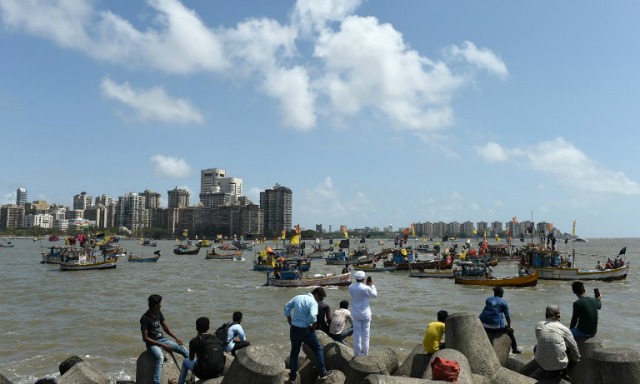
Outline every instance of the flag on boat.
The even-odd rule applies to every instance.
[[[298,234],[291,237],[290,242],[291,244],[296,245],[300,244],[300,235]]]
[[[349,239],[343,239],[345,240],[341,240],[339,244],[339,248],[349,248]]]
[[[348,233],[346,225],[342,225],[341,228],[342,231],[345,238],[349,238]]]
[[[574,219],[572,229],[572,235],[575,236],[576,236],[576,222]]]
[[[300,228],[298,223],[295,227],[295,231],[298,236],[300,233]]]
[[[410,233],[410,229],[409,228],[405,228],[403,231],[404,235],[408,235]]]
[[[284,228],[281,232],[281,237],[283,240],[286,239],[286,231]]]
[[[186,238],[187,236],[188,238],[188,229],[184,229],[182,233],[182,236]]]
[[[518,224],[518,220],[517,216],[515,216],[512,218],[512,222],[515,224]]]
[[[415,233],[415,227],[413,223],[412,222],[411,227],[412,236],[413,236],[417,235]]]
[[[619,255],[627,254],[626,253],[626,246],[620,250]]]

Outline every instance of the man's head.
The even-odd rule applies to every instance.
[[[232,318],[233,322],[237,323],[241,323],[243,316],[242,312],[237,311],[233,313]]]
[[[319,302],[323,300],[326,296],[325,290],[321,287],[316,287],[312,292],[312,294],[316,300],[317,301]]]
[[[365,277],[366,276],[364,271],[359,271],[355,272],[354,276],[356,280],[356,281],[360,282],[364,281]]]
[[[210,324],[210,320],[206,317],[201,317],[196,320],[196,329],[198,333],[206,333],[209,329]]]
[[[546,308],[545,314],[545,318],[559,320],[560,316],[560,310],[558,306],[556,305],[548,305]]]
[[[437,320],[440,322],[445,322],[448,316],[448,312],[445,310],[439,310],[437,314]]]
[[[572,290],[575,295],[580,296],[584,294],[585,292],[585,290],[583,282],[579,281],[574,281],[572,284]]]
[[[149,296],[148,301],[148,305],[149,309],[152,309],[161,304],[162,298],[161,296],[156,294],[153,294]]]
[[[339,307],[343,309],[348,309],[349,303],[347,300],[343,300],[339,303]]]
[[[494,296],[501,297],[503,297],[504,292],[503,288],[498,286],[493,288]]]

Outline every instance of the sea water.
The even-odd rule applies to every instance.
[[[234,311],[244,312],[243,326],[251,343],[270,345],[284,357],[289,353],[288,325],[283,312],[283,305],[295,295],[309,292],[311,288],[283,288],[265,287],[266,273],[251,271],[256,251],[244,251],[244,261],[204,260],[205,248],[197,255],[173,255],[173,241],[158,241],[162,256],[157,263],[131,263],[121,258],[115,270],[60,272],[57,265],[41,264],[41,252],[53,245],[45,241],[35,243],[30,239],[12,239],[15,248],[0,248],[0,324],[2,344],[0,351],[0,372],[16,384],[32,383],[39,378],[57,375],[59,363],[73,355],[78,355],[114,380],[134,379],[137,358],[144,349],[139,324],[140,317],[147,308],[147,297],[153,293],[163,295],[162,311],[170,328],[186,343],[196,335],[195,320],[201,316],[209,316],[212,329],[230,319]],[[410,278],[407,271],[371,273],[378,292],[378,298],[372,300],[371,347],[391,347],[402,359],[422,340],[428,322],[435,320],[437,311],[481,313],[486,298],[492,295],[491,288],[455,285],[452,279],[426,279]],[[616,282],[584,282],[589,295],[595,287],[600,289],[603,305],[599,317],[598,335],[606,346],[640,349],[640,296],[638,292],[640,239],[590,239],[585,243],[558,243],[561,251],[571,252],[575,246],[577,267],[593,268],[598,260],[603,263],[626,246],[626,257],[631,266],[628,279]],[[525,348],[522,359],[530,359],[535,341],[535,324],[544,318],[545,306],[556,303],[561,309],[561,321],[568,327],[575,298],[568,282],[540,280],[536,288],[506,288],[504,296],[510,307],[512,323],[519,344]],[[347,287],[328,288],[326,301],[333,311],[343,299],[350,300]],[[323,259],[313,259],[311,273],[339,273],[343,266],[326,266]],[[516,262],[502,261],[494,270],[495,275],[517,275]],[[123,240],[120,245],[136,253],[152,254],[155,248],[138,246],[137,240]],[[378,240],[368,239],[367,246],[374,251],[379,250]],[[419,240],[410,240],[408,245],[420,244]]]

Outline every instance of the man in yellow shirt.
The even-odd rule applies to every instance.
[[[431,322],[429,323],[423,341],[423,345],[425,350],[429,355],[441,349],[445,349],[445,343],[441,342],[441,340],[445,332],[445,321],[448,316],[448,312],[444,310],[440,310],[437,314],[437,321]]]

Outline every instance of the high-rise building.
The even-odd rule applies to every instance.
[[[16,192],[16,205],[24,207],[27,201],[27,192],[26,188],[18,188]]]
[[[137,193],[130,193],[127,194],[118,198],[116,221],[118,227],[125,227],[132,231],[135,231],[149,226],[149,219],[147,210],[145,208],[145,197]]]
[[[148,189],[147,189],[143,192],[139,194],[145,196],[145,208],[147,209],[156,208],[160,207],[160,200],[161,196],[160,193],[155,192]]]
[[[282,230],[288,230],[292,228],[292,192],[289,188],[276,184],[272,189],[268,189],[260,193],[260,207],[263,211],[264,223],[264,228],[265,234],[273,235],[280,234]]]
[[[219,178],[218,183],[221,191],[228,193],[233,196],[242,196],[242,188],[243,180],[239,178],[230,177]]]
[[[190,192],[185,189],[180,189],[176,187],[172,190],[168,191],[168,209],[177,208],[182,208],[189,207],[190,203]]]
[[[214,186],[219,185],[219,179],[226,177],[226,170],[222,169],[214,168],[207,169],[201,170],[201,188],[200,193],[214,192]]]
[[[113,198],[104,194],[101,195],[96,197],[95,200],[95,204],[96,206],[99,205],[107,206],[113,203]]]
[[[15,205],[3,205],[0,209],[0,230],[3,230],[16,228],[20,228],[23,224],[25,214],[25,210],[23,206]]]
[[[87,194],[86,192],[82,191],[79,195],[75,195],[73,198],[73,209],[76,210],[84,210],[92,206],[92,200],[93,200],[92,196]]]

